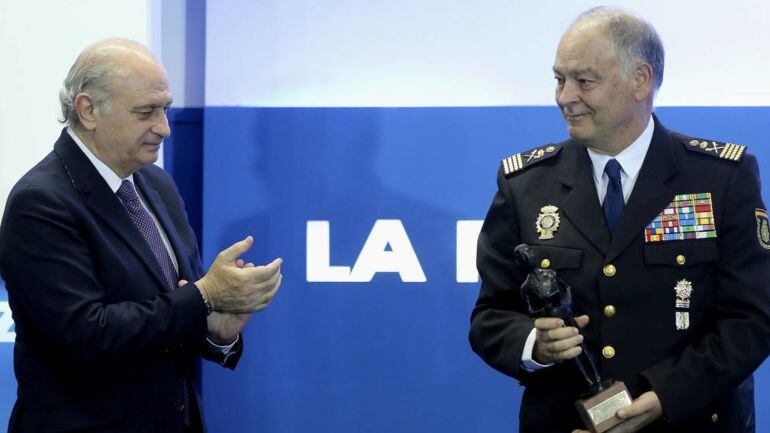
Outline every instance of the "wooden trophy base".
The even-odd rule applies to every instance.
[[[619,381],[614,381],[609,387],[595,395],[584,399],[578,400],[575,404],[581,418],[589,430],[593,433],[602,433],[623,421],[615,416],[618,410],[631,404],[632,400],[630,395],[624,383]]]

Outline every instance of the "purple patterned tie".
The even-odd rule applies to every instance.
[[[173,290],[176,286],[177,277],[175,268],[161,237],[160,233],[151,216],[142,204],[132,183],[127,180],[123,180],[120,187],[116,193],[121,200],[131,219],[138,229],[147,243],[161,268],[169,288],[169,290]]]

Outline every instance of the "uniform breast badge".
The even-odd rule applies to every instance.
[[[760,246],[766,249],[770,249],[770,227],[768,221],[768,214],[766,210],[757,208],[755,211],[755,215],[757,227],[757,236]]]
[[[676,195],[671,203],[656,217],[646,226],[644,231],[645,243],[690,239],[705,239],[717,237],[711,195],[707,193],[683,194]]]
[[[678,281],[674,289],[675,295],[675,306],[677,310],[675,313],[675,325],[677,330],[687,330],[689,327],[689,315],[690,301],[693,289],[691,282],[683,278],[682,280]]]
[[[560,219],[558,213],[558,207],[552,205],[548,205],[541,208],[541,212],[536,221],[536,228],[539,235],[539,239],[544,240],[552,239],[554,238],[553,234],[558,230]]]

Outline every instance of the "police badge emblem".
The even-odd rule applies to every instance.
[[[690,307],[690,298],[693,290],[691,282],[687,280],[683,279],[683,280],[678,281],[674,289],[676,296],[676,308],[684,308],[686,309]]]
[[[766,249],[770,249],[770,225],[768,222],[768,214],[766,210],[757,208],[755,211],[755,216],[757,227],[757,236],[760,246]]]
[[[685,279],[678,281],[674,289],[675,293],[675,308],[686,311],[675,311],[675,325],[677,330],[688,330],[690,323],[689,313],[690,303],[690,299],[693,291],[692,282]]]
[[[540,240],[544,240],[553,239],[553,233],[557,231],[559,226],[560,220],[558,213],[558,207],[551,205],[547,205],[540,209],[541,212],[536,221],[536,228]]]

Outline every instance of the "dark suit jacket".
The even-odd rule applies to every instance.
[[[186,422],[196,421],[200,402],[197,355],[203,355],[233,368],[240,353],[240,346],[228,360],[216,356],[207,343],[206,308],[196,287],[192,283],[172,291],[165,289],[163,274],[144,239],[134,225],[119,200],[65,130],[50,153],[15,185],[8,199],[0,230],[0,270],[6,285],[16,327],[14,362],[19,392],[9,425],[9,432],[103,431],[108,432],[183,432]],[[204,274],[194,236],[173,180],[161,169],[151,164],[134,173],[135,182],[162,225],[176,254],[180,278],[195,282]]]
[[[654,136],[614,237],[607,231],[592,175],[592,163],[583,145],[568,141],[554,146],[559,153],[509,176],[499,172],[498,188],[479,237],[477,264],[483,282],[471,320],[470,341],[473,348],[490,366],[519,380],[525,387],[520,413],[521,432],[567,432],[581,425],[573,404],[586,386],[574,363],[567,362],[530,373],[520,367],[524,342],[533,325],[519,291],[525,275],[514,262],[513,249],[523,242],[535,248],[538,264],[543,259],[572,286],[575,315],[588,314],[591,322],[582,332],[603,376],[625,381],[634,398],[652,388],[661,400],[665,418],[645,431],[743,432],[753,416],[753,384],[749,378],[743,395],[740,387],[770,352],[770,251],[760,245],[755,209],[763,209],[756,159],[747,154],[737,163],[687,148],[692,138],[668,131],[655,119]],[[644,243],[644,228],[679,194],[711,192],[717,238]],[[688,329],[678,330],[675,324],[675,285],[683,279],[693,283]],[[545,205],[557,206],[561,224],[551,240],[539,239],[535,224]],[[603,347],[615,348],[614,358],[602,357]],[[615,265],[616,273],[608,277],[602,270],[609,264]],[[604,315],[606,305],[615,306],[615,315]],[[680,254],[687,260],[681,265],[676,260]]]

